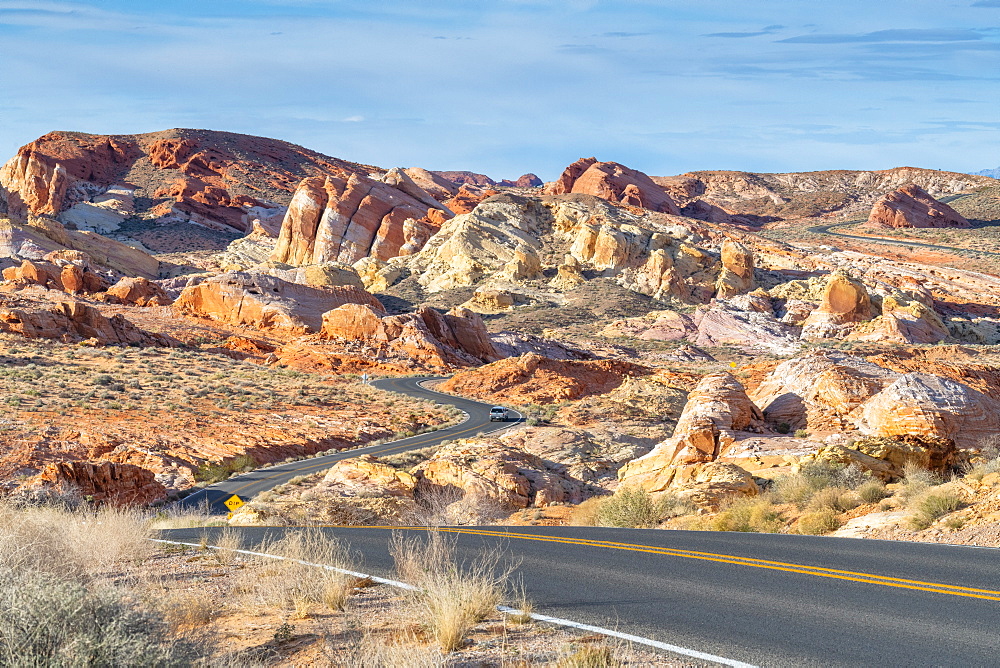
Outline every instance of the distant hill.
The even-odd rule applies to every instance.
[[[985,176],[997,179],[1000,179],[1000,167],[990,169],[986,169],[979,171],[971,173],[971,174],[981,176]]]

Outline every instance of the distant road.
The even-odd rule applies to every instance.
[[[212,514],[224,514],[229,511],[222,503],[236,493],[244,502],[262,492],[285,483],[297,476],[309,474],[332,467],[336,462],[366,454],[378,456],[398,453],[438,445],[443,441],[470,437],[481,432],[487,433],[504,429],[524,419],[517,411],[509,411],[515,418],[505,423],[490,422],[489,411],[492,405],[430,390],[420,385],[422,381],[444,379],[439,377],[410,377],[375,380],[370,384],[376,387],[416,398],[454,405],[466,413],[469,417],[459,424],[443,429],[379,445],[364,447],[254,470],[206,487],[180,501],[179,505],[192,508],[207,505]]]
[[[787,535],[573,527],[514,527],[445,528],[456,534],[459,558],[470,559],[483,550],[504,551],[520,564],[517,570],[538,613],[608,628],[739,661],[766,666],[1000,666],[1000,550],[905,542]],[[393,564],[388,550],[391,528],[331,527],[322,529],[349,545],[359,571],[393,578]],[[298,528],[236,527],[248,547]],[[204,531],[210,543],[220,528],[165,530],[160,537],[196,543]],[[426,529],[397,529],[422,538]]]
[[[969,252],[1000,257],[1000,252],[996,252],[920,242],[889,239],[877,237],[854,235],[830,231],[831,229],[856,224],[856,220],[851,222],[816,226],[806,228],[808,232],[875,243],[913,247],[919,247],[946,251]]]

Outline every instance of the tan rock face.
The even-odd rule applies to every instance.
[[[946,204],[938,201],[917,185],[911,183],[889,193],[874,205],[869,216],[868,225],[876,227],[909,228],[944,228],[948,227],[969,228],[971,223]]]
[[[418,251],[438,226],[442,215],[446,218],[452,215],[403,173],[395,171],[395,185],[378,181],[356,174],[343,178],[337,176],[307,178],[299,184],[283,222],[272,260],[294,265],[301,265],[335,261],[351,264],[369,255],[381,260]],[[432,210],[439,212],[434,218],[428,214]]]
[[[443,315],[428,307],[420,309],[417,313],[387,316],[368,305],[346,304],[323,314],[321,337],[363,342],[377,350],[390,348],[422,364],[437,367],[477,365],[498,359],[500,354],[490,340],[481,316],[466,309],[456,308]]]
[[[742,385],[729,373],[717,373],[704,377],[689,397],[672,436],[645,455],[625,464],[619,471],[619,479],[622,486],[638,486],[650,492],[660,492],[669,489],[686,489],[693,500],[711,507],[727,494],[757,494],[757,487],[745,471],[736,466],[715,462],[735,438],[735,432],[758,429],[763,416],[747,395]]]
[[[59,462],[47,464],[40,473],[23,486],[52,489],[66,493],[75,493],[96,503],[124,506],[131,505],[142,506],[163,498],[166,493],[165,487],[156,480],[153,472],[135,465],[106,462]]]
[[[122,279],[108,289],[107,294],[119,300],[123,303],[141,306],[169,306],[173,301],[159,285],[141,277],[135,278],[126,277]]]
[[[958,458],[955,443],[949,439],[912,435],[905,435],[896,437],[866,437],[855,441],[849,445],[827,445],[812,454],[802,458],[802,463],[813,461],[822,461],[846,466],[854,464],[885,481],[894,481],[904,476],[906,465],[911,464],[942,474],[950,473]]]
[[[501,403],[550,403],[606,393],[621,385],[628,376],[648,375],[651,369],[635,364],[617,360],[576,361],[550,359],[533,353],[528,353],[520,357],[503,360],[483,367],[459,372],[440,387],[444,391]]]
[[[287,282],[264,274],[244,272],[231,272],[210,278],[198,284],[185,288],[172,306],[176,313],[265,329],[278,329],[294,333],[315,332],[321,330],[323,314],[345,304],[364,304],[381,313],[385,311],[379,301],[366,291],[353,287],[316,288]]]
[[[363,455],[338,462],[327,472],[323,479],[324,484],[339,486],[345,495],[370,497],[375,496],[392,496],[412,499],[417,480],[414,476],[383,463],[371,455]]]
[[[726,239],[721,248],[721,257],[723,268],[716,283],[717,297],[726,298],[752,291],[756,286],[753,271],[754,267],[752,251],[742,244]]]
[[[613,202],[679,215],[679,209],[664,189],[657,185],[645,174],[614,162],[599,162],[594,158],[583,158],[567,167],[559,179],[546,190],[551,194],[579,193],[593,195]]]
[[[505,511],[533,506],[541,507],[554,503],[578,503],[584,499],[584,486],[581,481],[571,478],[561,471],[562,467],[550,464],[537,456],[520,449],[493,443],[461,441],[443,447],[428,460],[418,465],[413,471],[418,480],[417,496],[431,494],[438,490],[457,490],[463,496],[490,500]]]
[[[842,271],[834,271],[828,278],[819,307],[811,312],[803,323],[802,338],[808,340],[841,337],[853,328],[851,324],[869,320],[874,316],[870,298],[864,284]]]

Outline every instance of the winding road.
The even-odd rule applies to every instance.
[[[298,476],[311,474],[329,468],[339,461],[365,454],[380,456],[438,445],[443,441],[505,429],[524,419],[515,411],[511,411],[514,418],[504,423],[490,422],[489,410],[493,405],[441,393],[425,388],[421,383],[442,378],[427,377],[381,379],[370,382],[372,386],[416,398],[451,404],[463,411],[468,417],[459,424],[435,431],[378,445],[369,446],[254,470],[206,487],[178,502],[184,508],[207,508],[210,513],[223,514],[229,511],[223,503],[233,495],[237,495],[245,502],[260,493],[287,482]]]
[[[989,251],[977,249],[962,248],[958,247],[905,240],[898,240],[876,237],[854,235],[830,231],[834,228],[857,224],[857,221],[816,226],[806,228],[806,231],[813,233],[883,244],[926,248],[954,252],[968,252],[1000,257],[1000,252]]]
[[[933,544],[788,535],[617,529],[594,527],[445,527],[440,530],[454,536],[459,559],[469,560],[484,552],[503,552],[514,565],[538,613],[607,628],[739,662],[765,666],[951,666],[1000,665],[1000,550]],[[489,405],[427,390],[416,377],[375,381],[381,388],[456,405],[470,416],[464,423],[443,430],[398,441],[255,471],[200,491],[215,508],[233,492],[247,498],[290,479],[362,453],[385,454],[433,445],[441,441],[489,430]],[[360,571],[390,578],[394,575],[388,544],[395,530],[423,539],[426,527],[325,527],[320,529],[346,543]],[[236,527],[247,549],[299,527]],[[204,534],[210,545],[222,527],[160,531],[162,539],[198,543]]]

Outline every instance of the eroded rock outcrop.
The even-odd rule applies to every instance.
[[[147,279],[139,277],[135,278],[126,277],[121,279],[114,285],[107,289],[106,294],[125,304],[133,304],[139,306],[169,306],[173,301],[159,285]]]
[[[39,474],[25,483],[22,487],[48,489],[64,493],[75,494],[99,504],[107,504],[123,506],[130,505],[143,506],[166,496],[166,488],[156,480],[153,472],[135,465],[106,462],[72,462],[56,462],[47,464]]]
[[[650,492],[662,492],[669,488],[686,490],[686,495],[700,503],[714,506],[725,494],[757,494],[757,487],[747,473],[735,465],[715,462],[735,439],[735,432],[759,428],[762,413],[747,395],[742,385],[729,373],[716,373],[703,378],[689,397],[672,436],[645,455],[625,464],[619,471],[619,479],[622,486],[638,486]]]
[[[657,185],[645,174],[615,162],[600,162],[593,158],[582,158],[569,166],[557,180],[547,188],[547,192],[554,194],[581,193],[596,196],[616,203],[679,215],[679,209],[664,189]]]
[[[870,297],[863,283],[853,278],[845,272],[839,270],[830,274],[824,289],[820,306],[810,313],[803,323],[802,338],[808,340],[831,338],[840,338],[853,328],[854,323],[870,320],[874,315]]]
[[[105,290],[108,286],[107,279],[89,270],[85,264],[62,261],[58,264],[54,262],[24,260],[20,266],[5,268],[2,273],[4,280],[23,286],[36,285],[50,289],[74,293],[92,293]]]
[[[379,301],[368,292],[351,286],[318,288],[292,283],[264,274],[248,272],[231,272],[209,278],[197,284],[186,287],[174,303],[173,308],[179,314],[204,318],[265,329],[278,329],[293,333],[318,332],[321,328],[324,313],[345,304],[363,304],[382,314],[384,309]]]
[[[391,172],[390,183],[374,180],[359,174],[307,178],[300,183],[288,208],[272,259],[295,266],[335,261],[351,264],[369,255],[381,260],[416,252],[452,213],[417,186],[403,171]]]
[[[325,338],[333,338],[361,342],[377,350],[388,347],[422,364],[438,367],[477,365],[499,359],[501,355],[493,345],[481,317],[468,309],[456,308],[442,314],[429,307],[423,307],[415,313],[388,316],[366,304],[347,304],[323,313],[321,335]]]
[[[908,228],[970,228],[970,222],[948,205],[938,201],[917,185],[911,183],[889,193],[873,205],[867,225],[877,227]]]
[[[716,283],[717,294],[718,298],[726,298],[749,292],[755,288],[753,255],[751,250],[742,244],[728,239],[722,243],[721,252],[721,259],[723,268]]]
[[[0,301],[0,331],[17,334],[29,338],[46,338],[72,342],[91,340],[99,344],[146,345],[158,345],[167,346],[178,345],[177,341],[168,336],[148,332],[139,328],[119,314],[106,318],[98,309],[81,302],[67,301],[45,304],[19,299]]]
[[[584,499],[584,484],[566,474],[565,468],[520,449],[495,443],[487,443],[472,441],[459,441],[442,447],[428,460],[418,465],[413,471],[418,480],[417,495],[456,491],[463,497],[471,497],[492,502],[502,512],[534,506],[541,507],[554,503],[578,503]]]
[[[531,352],[520,357],[506,359],[479,368],[458,372],[441,386],[444,391],[501,403],[553,403],[608,392],[622,384],[627,377],[651,374],[650,368],[619,360],[574,361],[550,359]]]

